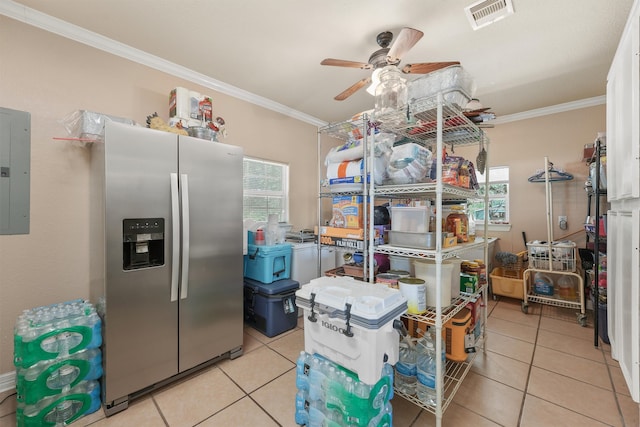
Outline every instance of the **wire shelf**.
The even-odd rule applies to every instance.
[[[484,345],[482,334],[476,342],[476,353],[470,353],[466,361],[462,362],[458,362],[446,361],[446,369],[443,381],[442,413],[444,413],[451,402],[460,386],[470,370],[477,355],[478,349]],[[425,404],[415,395],[409,395],[401,391],[394,387],[394,392],[418,406],[434,414],[436,413],[436,407]]]
[[[327,136],[345,141],[352,139],[361,139],[368,130],[375,125],[366,117],[334,123],[331,123],[319,129],[318,132]]]
[[[435,260],[438,252],[435,250],[401,247],[387,244],[374,246],[375,253],[382,253],[392,255],[398,255],[422,259],[426,259]],[[479,238],[476,242],[460,244],[447,248],[443,248],[441,252],[443,260],[455,257],[462,254],[467,250],[484,246],[484,241]]]
[[[426,197],[435,198],[437,187],[437,183],[434,182],[430,183],[421,183],[402,185],[390,185],[378,186],[373,190],[376,196],[393,198],[394,197],[406,198],[407,195],[418,197]],[[459,187],[448,184],[443,184],[442,198],[446,200],[465,200],[471,198],[476,198],[480,197],[476,190]]]
[[[437,108],[438,104],[436,95],[412,101],[407,110],[400,110],[376,118],[385,130],[418,142],[424,145],[436,143],[438,117]],[[444,103],[442,110],[442,136],[444,145],[464,145],[477,144],[482,141],[488,142],[486,135],[480,128],[464,115],[462,111],[457,105]]]

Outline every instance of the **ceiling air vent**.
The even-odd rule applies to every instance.
[[[493,23],[514,13],[513,5],[511,0],[481,0],[465,8],[465,12],[470,22],[473,29],[476,30]]]

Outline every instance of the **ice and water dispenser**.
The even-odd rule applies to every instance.
[[[144,218],[140,219],[123,219],[123,270],[130,270],[164,265],[165,225],[163,218]]]

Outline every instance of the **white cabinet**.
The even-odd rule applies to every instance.
[[[318,261],[318,245],[314,242],[308,242],[304,243],[292,243],[291,279],[299,282],[300,286],[308,283],[313,279],[318,277],[317,269]],[[320,260],[322,269],[324,271],[335,268],[337,253],[336,249],[326,246],[320,248],[322,256]]]
[[[618,360],[632,397],[636,402],[640,401],[640,189],[640,2],[636,0],[633,6],[610,70],[607,85],[607,193],[611,208],[607,215],[608,229],[607,235],[608,315],[608,333],[611,344],[612,357]]]

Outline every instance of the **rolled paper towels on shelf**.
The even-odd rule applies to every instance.
[[[332,163],[340,163],[346,161],[351,161],[361,159],[364,157],[364,152],[363,147],[361,144],[354,147],[343,149],[339,149],[343,147],[333,147],[327,155],[325,159],[325,165],[328,165]]]
[[[344,178],[346,177],[359,176],[363,175],[364,159],[359,160],[337,163],[330,163],[327,167],[327,179]]]

